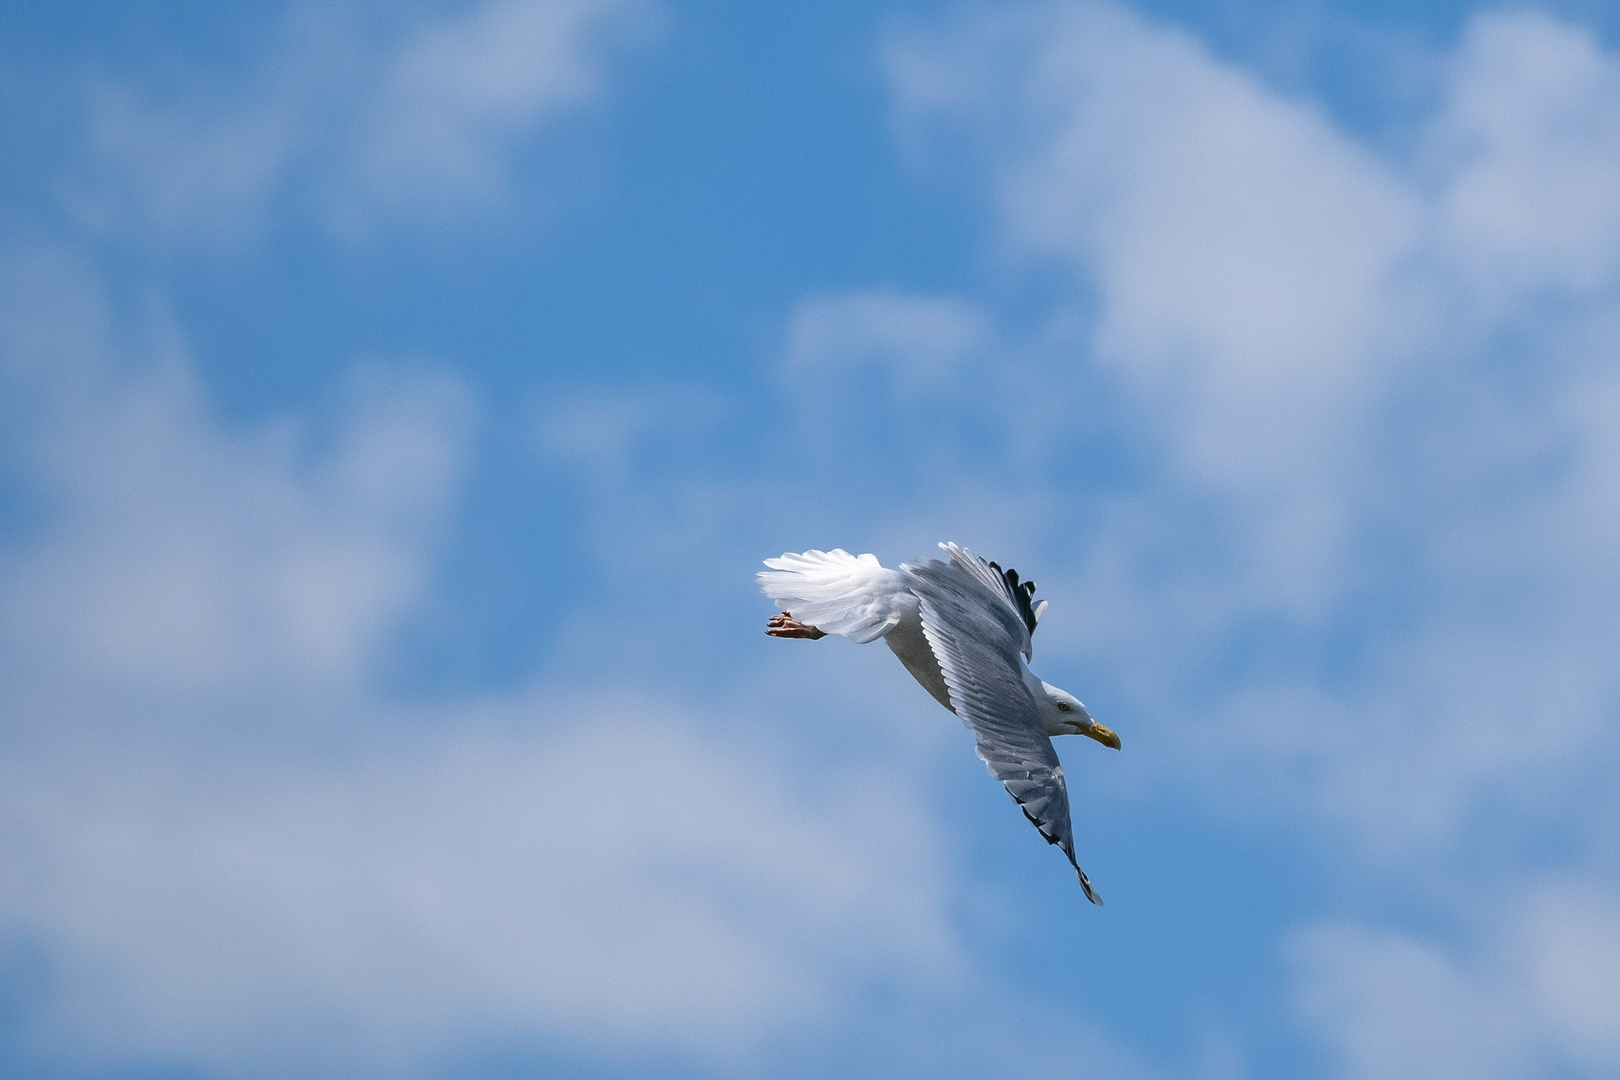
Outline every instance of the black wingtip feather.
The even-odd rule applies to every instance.
[[[1081,887],[1087,899],[1096,906],[1104,906],[1104,902],[1100,895],[1094,890],[1085,873],[1076,866],[1077,873]]]
[[[1047,831],[1046,826],[1030,813],[1023,805],[1019,803],[1019,808],[1027,819],[1031,823],[1046,842],[1053,845],[1061,844],[1060,838]]]
[[[1093,887],[1084,871],[1077,865],[1071,852],[1064,850],[1077,874],[1080,885],[1086,898],[1096,906],[1104,906],[1104,901]],[[1047,832],[1040,822],[1024,807],[1020,803],[1019,807],[1031,824],[1035,826],[1039,834],[1051,845],[1061,845],[1061,839]]]
[[[988,565],[997,573],[1001,575],[1015,604],[1029,632],[1033,634],[1038,624],[1033,607],[1032,598],[1037,586],[1033,581],[1021,582],[1017,570],[1010,568],[1003,570],[995,561],[990,561]]]

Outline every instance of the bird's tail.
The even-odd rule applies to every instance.
[[[798,621],[816,627],[828,634],[842,634],[859,643],[867,643],[887,633],[901,618],[900,602],[907,596],[904,580],[895,570],[884,568],[872,554],[854,556],[839,548],[831,551],[810,550],[801,554],[790,553],[764,561],[769,569],[757,575],[762,590]]]

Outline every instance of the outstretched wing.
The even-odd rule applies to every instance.
[[[839,548],[828,552],[813,550],[800,554],[788,553],[764,562],[770,569],[757,574],[763,591],[800,622],[812,625],[829,634],[842,634],[861,644],[886,635],[903,617],[908,602],[915,608],[905,574],[883,567],[873,554],[854,556]]]
[[[1035,702],[1024,681],[1018,653],[1028,646],[1028,629],[1016,605],[1009,598],[1005,579],[965,549],[941,544],[952,555],[949,564],[935,560],[901,565],[913,592],[920,598],[923,629],[944,675],[954,709],[975,734],[978,754],[1047,841],[1060,847],[1074,867],[1087,898],[1100,906],[1102,900],[1076,862],[1068,798],[1062,766],[1039,718]]]

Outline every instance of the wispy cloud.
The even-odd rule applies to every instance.
[[[1614,165],[1620,158],[1620,66],[1590,33],[1535,11],[1473,19],[1455,57],[1446,107],[1437,119],[1430,149],[1439,186],[1436,218],[1442,249],[1478,290],[1506,301],[1549,287],[1590,291],[1612,282],[1620,246],[1620,178]]]
[[[1602,1074],[1620,1051],[1620,1025],[1606,1006],[1617,990],[1615,971],[1620,957],[1620,912],[1611,889],[1550,879],[1486,917],[1492,924],[1482,947],[1462,952],[1418,935],[1346,923],[1314,925],[1300,930],[1288,948],[1301,978],[1300,1008],[1305,1021],[1342,1054],[1346,1074],[1371,1077],[1405,1077],[1417,1071],[1438,1076],[1524,1076],[1564,1069]]]
[[[359,406],[334,434],[332,450],[311,457],[293,426],[236,436],[215,430],[179,356],[130,370],[93,335],[75,358],[40,356],[52,337],[37,324],[79,296],[72,326],[106,322],[85,269],[64,257],[14,267],[5,320],[8,382],[31,382],[45,412],[34,419],[28,451],[57,513],[38,541],[8,555],[4,580],[8,738],[33,748],[7,781],[8,856],[31,867],[4,895],[7,928],[50,942],[59,992],[34,1027],[38,1046],[123,1057],[133,1052],[215,1062],[332,1052],[364,1062],[442,1045],[472,1028],[550,1029],[571,1039],[614,1038],[722,1052],[785,1019],[828,1008],[829,966],[890,955],[901,963],[948,968],[951,948],[930,894],[937,894],[916,808],[868,792],[801,807],[760,757],[703,744],[666,701],[518,699],[435,720],[417,748],[322,765],[310,755],[308,709],[342,716],[351,747],[382,707],[364,688],[369,653],[421,586],[462,453],[466,392],[442,375],[360,379]],[[919,893],[896,902],[894,870]],[[833,939],[849,943],[841,961],[825,948]]]
[[[1065,261],[1087,285],[1071,301],[1096,310],[1074,356],[1052,361],[1051,379],[1076,362],[1106,373],[1150,472],[1113,502],[1078,558],[1076,590],[1095,604],[1091,626],[1072,640],[1148,714],[1199,716],[1174,739],[1193,755],[1182,764],[1223,803],[1303,807],[1390,876],[1381,882],[1467,926],[1476,949],[1463,961],[1415,931],[1323,931],[1305,939],[1301,993],[1352,1076],[1409,1073],[1421,1043],[1441,1072],[1508,1074],[1570,1058],[1612,1065],[1604,1039],[1573,1035],[1589,976],[1542,960],[1605,948],[1611,932],[1592,919],[1559,918],[1558,941],[1532,941],[1510,925],[1477,921],[1468,891],[1485,888],[1534,906],[1544,867],[1508,856],[1534,823],[1614,817],[1613,795],[1578,781],[1592,755],[1612,762],[1614,602],[1620,586],[1606,538],[1612,521],[1613,359],[1597,327],[1612,325],[1610,278],[1619,249],[1608,192],[1620,179],[1620,148],[1610,128],[1617,63],[1587,32],[1540,15],[1476,16],[1457,48],[1439,111],[1404,160],[1359,142],[1307,102],[1287,99],[1213,56],[1190,36],[1109,4],[1075,3],[971,16],[896,43],[890,64],[912,133],[942,124],[973,133],[1000,206],[1000,237],[1015,255]],[[1594,847],[1571,853],[1566,872],[1598,893],[1616,886]],[[1255,671],[1232,671],[1220,659],[1240,641],[1270,641],[1271,660]],[[1393,1024],[1400,975],[1421,1009]],[[1505,1020],[1519,994],[1538,996],[1539,1011]]]
[[[433,536],[461,473],[472,406],[466,387],[444,373],[357,372],[348,391],[347,417],[324,454],[313,455],[301,425],[285,421],[243,438],[229,438],[212,426],[185,356],[161,324],[150,329],[139,360],[122,357],[95,271],[65,251],[13,258],[5,268],[6,380],[21,407],[9,419],[52,527],[52,544],[6,557],[4,618],[13,656],[29,656],[32,670],[171,690],[273,678],[311,678],[341,686],[354,681],[379,630],[418,595]],[[58,327],[79,326],[65,352]]]
[[[937,906],[939,868],[920,838],[927,827],[907,799],[856,783],[817,797],[796,797],[779,761],[702,737],[674,702],[619,693],[566,703],[553,693],[488,704],[461,716],[433,716],[433,729],[390,749],[374,744],[325,763],[304,753],[248,754],[125,749],[115,757],[54,755],[6,778],[7,858],[29,867],[26,884],[1,893],[7,928],[48,944],[58,989],[27,1031],[35,1050],[78,1063],[180,1060],[231,1074],[258,1072],[254,1060],[372,1071],[424,1061],[476,1034],[535,1041],[578,1054],[617,1044],[620,1056],[683,1053],[717,1064],[748,1057],[769,1036],[840,1018],[848,980],[878,973],[953,980],[954,950]]]
[[[962,815],[919,779],[969,751],[958,730],[871,650],[745,651],[754,560],[787,547],[840,544],[903,559],[951,537],[1037,574],[1055,607],[1040,631],[1038,667],[1087,671],[1133,751],[1104,773],[1072,760],[1081,810],[1100,784],[1137,806],[1194,788],[1221,821],[1267,821],[1337,873],[1336,899],[1274,930],[1300,1020],[1344,1075],[1603,1073],[1620,1058],[1609,1012],[1616,947],[1613,792],[1620,387],[1613,358],[1617,60],[1590,32],[1538,14],[1473,19],[1452,51],[1435,111],[1398,150],[1353,136],[1303,95],[1283,95],[1180,31],[1105,2],[966,11],[893,40],[887,59],[909,136],[964,139],[995,206],[989,245],[1051,303],[886,288],[808,292],[786,316],[768,401],[660,385],[535,391],[526,421],[551,464],[580,470],[595,565],[554,567],[587,598],[556,616],[557,644],[512,693],[403,704],[379,686],[377,661],[428,590],[484,411],[464,380],[425,365],[358,365],[324,425],[299,412],[245,430],[219,421],[172,325],[112,313],[92,265],[58,250],[13,259],[0,289],[5,462],[45,510],[0,559],[0,704],[8,714],[5,857],[30,869],[0,887],[0,921],[48,955],[56,992],[29,1016],[30,1045],[51,1061],[178,1061],[225,1074],[314,1062],[397,1072],[485,1035],[588,1056],[676,1053],[715,1069],[782,1065],[788,1047],[873,1027],[862,1061],[895,1055],[895,1072],[1147,1072],[1052,980],[980,948],[1017,916],[957,855]],[[374,36],[308,15],[227,93],[175,96],[103,84],[82,212],[155,246],[252,235],[286,212],[344,231],[395,215],[433,218],[502,199],[526,139],[603,94],[602,72],[640,6],[508,0],[401,20]],[[1248,1050],[1216,1027],[1192,1065],[1234,1071]],[[746,427],[728,458],[709,429]]]
[[[415,706],[391,700],[374,677],[391,633],[424,592],[463,471],[475,409],[468,388],[441,370],[361,366],[328,430],[295,416],[242,432],[217,423],[179,342],[163,323],[129,326],[109,309],[92,265],[60,248],[12,258],[0,280],[0,376],[7,390],[8,464],[49,510],[0,563],[0,707],[6,715],[2,853],[17,873],[0,886],[0,934],[39,943],[49,961],[53,991],[25,1020],[22,1043],[45,1060],[85,1067],[174,1060],[224,1075],[413,1069],[476,1036],[541,1041],[553,1053],[672,1054],[733,1068],[778,1039],[858,1021],[848,1002],[868,982],[897,979],[951,1002],[973,992],[948,907],[951,871],[924,802],[865,760],[791,771],[780,739],[726,735],[756,727],[755,706],[709,699],[708,710],[744,709],[732,719],[694,715],[679,685],[661,694],[628,668],[617,683],[601,659],[571,673],[567,662],[512,694]],[[618,634],[624,620],[593,609],[588,620]],[[641,603],[676,626],[665,601]],[[612,588],[602,600],[640,615]]]
[[[607,63],[653,25],[653,7],[638,0],[489,0],[446,15],[407,10],[389,21],[345,19],[343,8],[297,8],[249,71],[200,75],[163,95],[127,82],[99,78],[89,89],[90,142],[85,171],[66,188],[69,203],[94,229],[136,232],[146,240],[242,244],[285,216],[308,218],[348,236],[364,234],[380,221],[478,217],[509,203],[512,171],[522,151],[553,124],[601,96]]]

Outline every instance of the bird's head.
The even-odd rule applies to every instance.
[[[1073,734],[1084,735],[1114,749],[1120,749],[1120,740],[1116,733],[1095,721],[1091,716],[1083,703],[1069,693],[1042,681],[1044,697],[1036,700],[1048,735]]]

